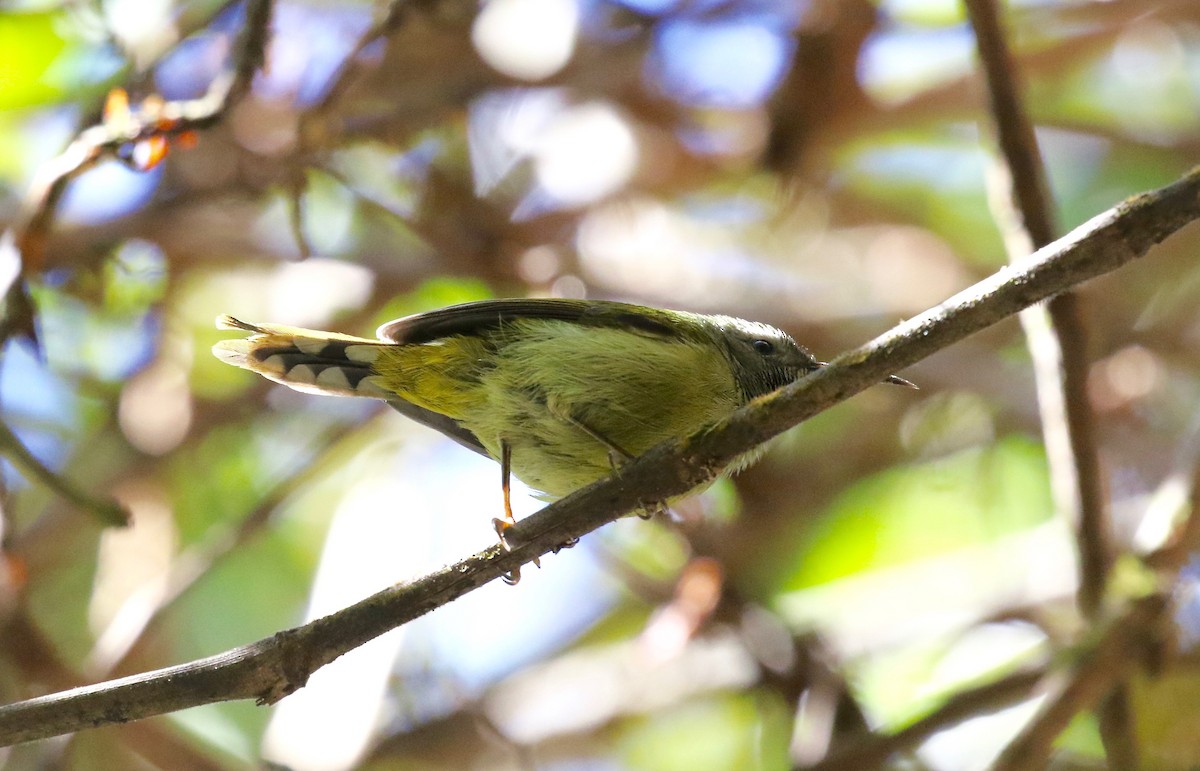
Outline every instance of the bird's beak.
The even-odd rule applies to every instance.
[[[915,390],[919,390],[919,386],[912,382],[896,375],[889,375],[883,382],[907,387]]]
[[[896,375],[890,375],[881,382],[903,386],[916,390],[920,388],[913,382]],[[828,362],[817,362],[817,367],[823,367],[828,365]]]

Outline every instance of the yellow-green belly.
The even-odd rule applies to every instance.
[[[390,387],[408,401],[450,416],[473,433],[495,459],[500,457],[502,440],[511,447],[513,475],[548,497],[561,497],[612,472],[613,462],[623,460],[613,447],[634,458],[667,438],[684,436],[731,413],[741,401],[727,360],[714,348],[687,342],[672,342],[623,330],[588,328],[561,321],[516,322],[488,338],[451,338],[432,345],[396,347],[376,365]]]

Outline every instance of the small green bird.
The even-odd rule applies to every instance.
[[[513,521],[509,496],[510,473],[552,500],[609,475],[617,465],[672,437],[684,436],[726,417],[750,401],[824,366],[786,333],[769,325],[726,316],[704,315],[614,302],[564,299],[503,299],[462,304],[394,320],[377,330],[377,340],[282,326],[245,323],[230,316],[218,317],[218,327],[252,332],[249,338],[219,342],[212,351],[219,359],[301,391],[375,398],[389,402],[398,411],[501,463],[505,521],[495,520],[501,537]],[[738,471],[761,456],[761,448],[739,457],[727,471]],[[888,382],[913,385],[893,375]]]

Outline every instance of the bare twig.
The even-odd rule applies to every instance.
[[[1075,524],[1080,574],[1077,603],[1086,617],[1095,618],[1100,613],[1108,575],[1113,559],[1109,542],[1106,502],[1087,384],[1088,368],[1085,331],[1077,296],[1069,290],[1052,299],[1046,307],[1031,307],[1020,316],[1034,363],[1036,384],[1054,496],[1059,512]],[[1008,199],[1018,217],[997,217],[1004,227],[1010,260],[1051,242],[1056,237],[1043,163],[1032,124],[1018,89],[1014,62],[1003,35],[996,0],[965,0],[989,89],[992,117],[1011,185]],[[1125,687],[1119,686],[1102,701],[1100,713],[1101,732],[1110,762],[1121,768],[1137,768],[1136,752]],[[1008,208],[996,195],[994,206],[1007,212]]]
[[[1126,679],[1116,682],[1102,699],[1097,710],[1100,735],[1105,752],[1108,767],[1115,769],[1128,769],[1132,771],[1140,766],[1138,743],[1133,721],[1130,685]]]
[[[1037,248],[1053,240],[1055,227],[1051,213],[1052,207],[1046,187],[1045,172],[1032,123],[1029,118],[1016,79],[1015,63],[1007,45],[995,0],[964,0],[975,35],[977,48],[988,87],[992,117],[1001,154],[1011,176],[1011,195],[1015,213],[1019,218],[1020,233],[1014,233],[1011,228],[1006,234],[1030,239]],[[1027,249],[1016,256],[1027,253]]]
[[[951,696],[934,712],[893,734],[870,734],[859,737],[847,737],[843,739],[844,749],[832,753],[822,761],[809,766],[800,766],[806,771],[841,771],[847,769],[865,769],[881,767],[893,754],[914,749],[933,734],[970,718],[1006,707],[1030,697],[1046,675],[1044,667],[1016,672],[982,685],[959,692]]]
[[[1156,644],[1155,630],[1164,617],[1168,605],[1163,595],[1153,595],[1132,603],[1127,612],[1113,623],[1094,647],[1086,653],[1074,671],[1040,709],[1037,715],[1007,747],[993,766],[992,771],[1020,771],[1045,768],[1054,742],[1077,713],[1095,705],[1125,679],[1142,660],[1147,646]],[[1127,768],[1115,764],[1117,758],[1110,758],[1112,768]]]
[[[373,43],[394,33],[403,25],[414,6],[414,0],[390,0],[384,13],[372,26],[361,35],[347,55],[343,57],[337,71],[332,77],[329,85],[321,99],[301,118],[302,122],[313,115],[324,113],[334,106],[361,70],[360,58],[365,50]]]
[[[314,254],[314,250],[305,230],[306,209],[305,200],[305,195],[307,188],[307,177],[303,168],[296,166],[290,170],[287,187],[289,224],[293,240],[297,244],[298,255],[301,260],[306,260]]]
[[[53,492],[94,517],[100,524],[108,526],[126,526],[131,518],[126,508],[116,501],[91,495],[47,467],[37,459],[6,424],[0,421],[0,453],[9,459],[23,474],[37,479]]]
[[[652,503],[683,495],[709,480],[740,454],[827,408],[881,381],[884,377],[1064,289],[1127,264],[1200,215],[1200,167],[1172,185],[1124,202],[1020,263],[1006,268],[867,344],[836,358],[831,364],[796,383],[758,399],[729,418],[689,437],[665,442],[622,467],[620,476],[596,482],[535,513],[509,532],[511,553],[495,546],[408,584],[395,586],[329,616],[207,659],[0,707],[0,745],[28,741],[89,727],[133,720],[200,704],[246,698],[270,704],[303,686],[313,671],[369,640],[446,603],[622,515]]]
[[[62,661],[57,652],[57,647],[28,615],[24,606],[17,608],[0,623],[0,642],[9,664],[15,664],[26,677],[26,681],[39,683],[43,687],[66,688],[80,684],[80,675]],[[172,771],[217,771],[228,767],[217,763],[196,744],[188,741],[163,723],[143,722],[122,732],[122,744],[160,768],[168,768]],[[61,756],[68,746],[66,743],[45,748],[39,753],[41,768],[58,767],[64,764]]]
[[[1108,542],[1104,494],[1090,406],[1086,390],[1087,368],[1085,335],[1076,296],[1067,291],[1052,299],[1046,308],[1030,308],[1022,317],[1034,366],[1054,496],[1060,512],[1075,524],[1080,558],[1079,604],[1086,616],[1098,612],[1112,559]],[[1055,231],[1043,164],[1032,125],[1016,82],[1015,65],[1003,33],[995,0],[965,0],[988,85],[994,126],[1010,185],[1004,200],[996,196],[993,201],[1011,259],[1016,259],[1055,240]]]
[[[21,281],[40,270],[46,241],[62,197],[71,181],[104,160],[121,157],[128,148],[149,139],[163,140],[208,127],[220,121],[249,90],[254,75],[263,64],[272,9],[272,0],[248,0],[246,8],[246,22],[238,37],[230,67],[214,79],[205,95],[197,99],[168,102],[150,99],[138,107],[104,119],[100,124],[86,129],[59,155],[40,168],[18,218],[11,244],[20,259],[20,276],[14,276],[11,285],[0,288],[5,295],[6,305],[0,329],[0,341],[16,333],[23,333],[34,339],[32,307]]]

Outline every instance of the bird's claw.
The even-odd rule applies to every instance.
[[[663,501],[656,501],[651,504],[643,506],[636,511],[636,516],[643,520],[651,520],[655,516],[660,514],[665,515],[668,513],[668,507]]]
[[[513,527],[514,523],[498,518],[493,518],[492,522],[502,548],[506,551],[513,551],[513,546],[509,542],[506,536],[507,532]],[[501,576],[505,583],[509,585],[515,585],[520,582],[521,574],[520,567],[518,567]],[[534,557],[532,562],[536,567],[540,568],[540,558]]]
[[[552,552],[556,554],[562,550],[572,548],[579,543],[580,538],[574,537],[576,538],[571,538],[565,542],[553,548]]]

